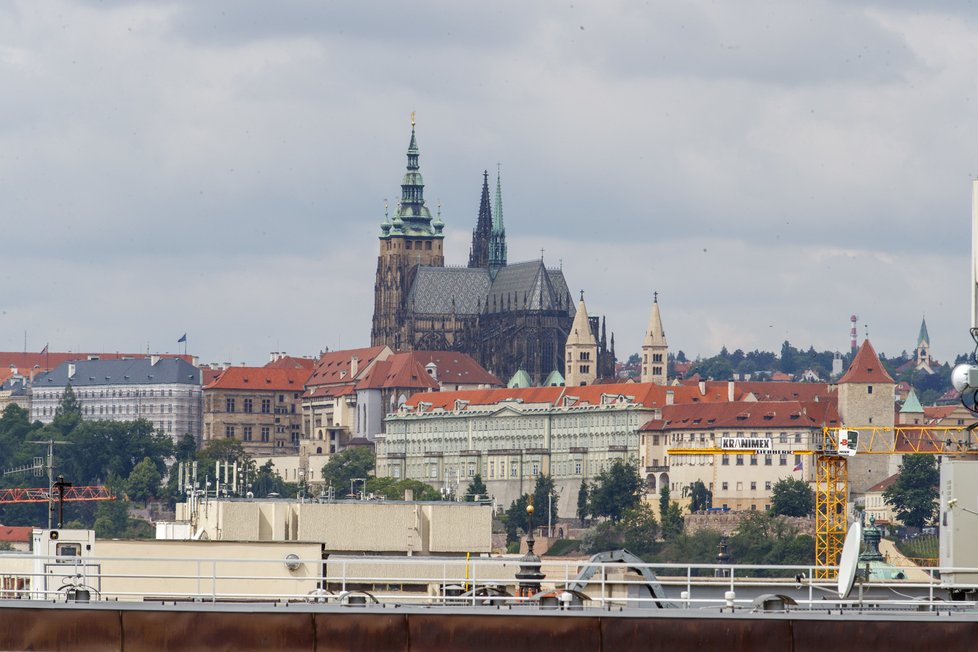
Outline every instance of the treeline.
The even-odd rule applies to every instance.
[[[733,380],[735,375],[742,379],[749,375],[752,380],[769,380],[772,373],[781,372],[798,376],[807,370],[813,370],[823,382],[831,379],[832,365],[835,353],[831,351],[816,351],[813,346],[805,350],[797,348],[785,340],[779,353],[756,350],[748,352],[738,349],[731,352],[725,347],[715,356],[696,360],[685,377],[698,374],[700,378],[722,381]],[[914,369],[915,355],[903,350],[898,356],[889,356],[878,352],[882,364],[896,382],[906,382],[912,386],[923,404],[933,404],[951,388],[950,372],[953,365],[971,358],[969,354],[958,355],[953,362],[946,362],[932,369],[933,373]],[[851,362],[853,353],[847,351],[842,357],[842,370],[846,370]],[[670,356],[670,363],[687,361],[685,354],[680,350],[675,357]],[[674,375],[674,365],[669,374]]]
[[[714,530],[686,531],[684,509],[672,497],[668,486],[662,486],[658,498],[658,517],[645,498],[645,489],[636,467],[626,462],[617,461],[596,477],[593,484],[583,483],[577,498],[577,516],[582,526],[591,525],[582,537],[581,551],[589,554],[616,549],[626,549],[651,563],[716,563],[721,534]],[[772,510],[768,512],[752,512],[744,515],[736,531],[725,542],[730,563],[761,565],[808,565],[814,563],[814,539],[802,533],[785,517],[810,515],[814,509],[814,494],[804,481],[787,478],[776,483],[772,490]],[[503,517],[510,552],[518,550],[519,536],[529,529],[529,516],[526,508],[531,499],[534,506],[533,525],[538,527],[547,523],[547,505],[552,509],[551,520],[556,523],[557,496],[550,476],[538,476],[534,491],[513,502]],[[712,496],[704,484],[698,481],[683,490],[684,498],[689,498],[689,509],[694,512],[709,509],[712,504]],[[757,569],[756,575],[776,574],[766,569]]]
[[[64,509],[64,527],[94,528],[99,538],[153,536],[150,523],[130,517],[130,507],[157,500],[171,504],[183,498],[178,489],[177,462],[198,462],[198,482],[204,488],[218,461],[237,461],[247,489],[259,497],[274,492],[294,492],[294,487],[283,481],[270,463],[259,468],[236,440],[215,440],[199,451],[192,436],[186,435],[176,446],[167,434],[157,432],[149,421],[83,421],[80,403],[69,385],[50,425],[30,421],[28,412],[13,403],[0,414],[0,471],[34,466],[38,457],[46,466],[48,449],[53,441],[54,461],[53,476],[62,476],[75,486],[105,485],[117,499],[110,501],[74,501],[66,503]],[[5,525],[47,527],[49,506],[45,503],[0,503],[0,522]],[[33,471],[4,474],[0,479],[0,488],[47,488],[47,466]]]

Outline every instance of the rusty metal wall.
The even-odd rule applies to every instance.
[[[802,652],[840,652],[846,650],[974,650],[978,644],[978,620],[966,622],[936,618],[875,619],[868,613],[865,618],[743,617],[679,614],[628,617],[607,613],[564,615],[542,612],[440,612],[389,608],[381,610],[344,609],[327,611],[279,607],[273,610],[163,609],[88,608],[81,605],[60,608],[0,607],[0,650],[143,651],[212,651],[217,650],[338,651],[342,650],[445,651],[494,649],[509,652],[558,649],[564,652],[605,650],[615,652],[637,648],[673,652],[715,650],[772,650]]]

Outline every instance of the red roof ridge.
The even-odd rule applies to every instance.
[[[894,383],[893,379],[885,369],[867,337],[857,352],[847,372],[839,379],[838,384],[849,383],[866,383],[877,382]]]

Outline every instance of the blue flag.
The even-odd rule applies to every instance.
[[[187,341],[187,335],[185,332],[177,341],[177,343],[183,343]]]

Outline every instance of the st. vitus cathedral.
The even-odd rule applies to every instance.
[[[468,267],[444,267],[444,224],[439,211],[433,219],[425,204],[413,116],[412,129],[401,196],[392,220],[386,210],[379,240],[380,246],[375,285],[375,303],[371,339],[372,345],[387,345],[397,351],[424,350],[455,350],[469,354],[505,382],[522,368],[536,385],[563,381],[565,344],[576,315],[575,305],[561,269],[547,268],[542,259],[508,265],[500,181],[497,174],[494,203],[491,207],[488,174],[484,174],[478,218],[472,240]],[[597,347],[596,375],[598,379],[614,377],[614,334],[609,349],[604,321],[596,317],[587,319]]]

